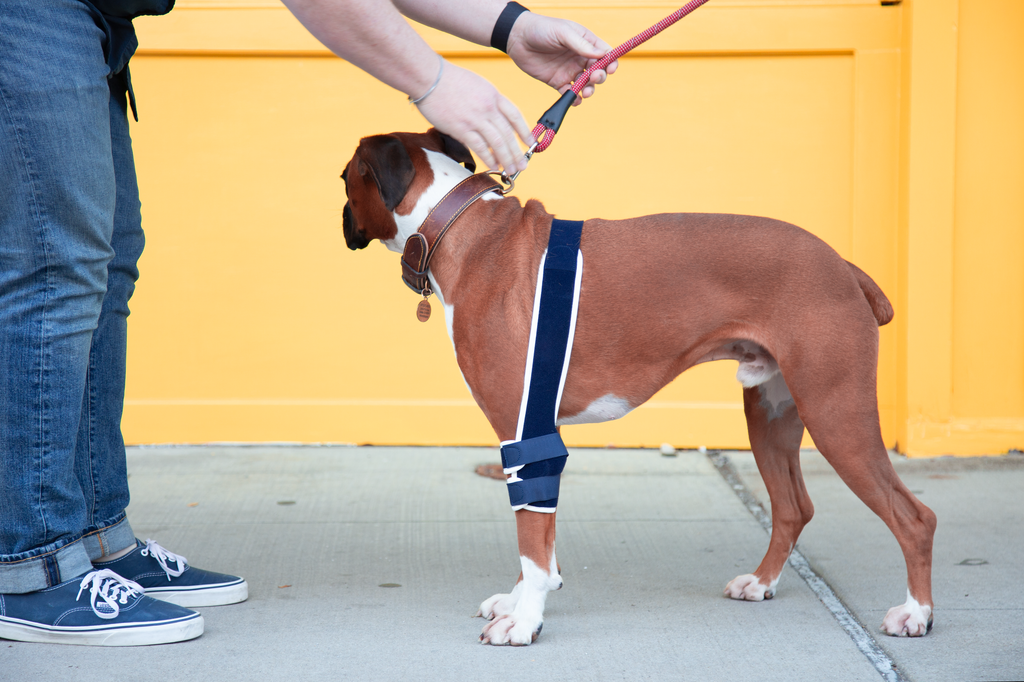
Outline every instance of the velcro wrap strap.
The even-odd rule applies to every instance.
[[[528,506],[553,511],[557,504],[560,476],[568,456],[568,452],[559,434],[554,433],[502,445],[501,450],[502,461],[506,474],[513,474],[507,482],[510,502],[514,509]]]
[[[562,456],[567,456],[568,452],[559,434],[554,433],[504,445],[501,448],[502,463],[506,473],[511,473],[511,469]]]
[[[560,475],[552,475],[543,477],[519,480],[508,484],[510,502],[513,507],[520,507],[550,500],[558,501]]]

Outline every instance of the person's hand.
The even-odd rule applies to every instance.
[[[579,24],[566,20],[525,12],[515,22],[508,39],[508,54],[524,72],[562,92],[570,88],[571,80],[611,50],[610,46]],[[603,70],[594,71],[581,93],[584,98],[593,95],[597,84],[603,83],[617,68],[617,60]],[[578,105],[582,100],[578,96],[574,104]]]
[[[516,135],[528,146],[534,143],[531,128],[516,107],[489,82],[475,73],[445,61],[443,72],[436,88],[417,105],[421,114],[437,129],[463,142],[491,169],[501,168],[510,174],[526,169],[526,159],[516,143]]]

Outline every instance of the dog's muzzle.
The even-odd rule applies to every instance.
[[[350,203],[346,203],[343,210],[343,232],[347,246],[350,250],[364,249],[370,242],[358,228],[356,222]]]

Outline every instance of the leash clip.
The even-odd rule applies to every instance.
[[[503,196],[511,192],[514,187],[514,183],[516,179],[522,171],[518,171],[510,177],[503,171],[501,172],[493,171],[488,174],[494,175],[498,175],[501,182],[508,186],[500,190]],[[528,162],[535,152],[540,142],[534,142],[534,144],[523,154]]]
[[[511,178],[505,173],[501,171],[488,171],[487,175],[497,176],[500,182],[503,186],[498,188],[498,190],[503,197],[514,189],[514,181],[518,173],[514,174]]]

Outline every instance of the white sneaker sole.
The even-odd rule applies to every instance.
[[[97,646],[137,646],[171,643],[195,639],[204,633],[204,620],[199,614],[191,617],[155,624],[140,623],[86,627],[70,627],[46,626],[16,619],[0,618],[0,638],[17,641]]]
[[[191,588],[146,588],[145,592],[147,596],[188,608],[227,605],[241,602],[246,600],[248,596],[248,586],[244,579],[237,582],[210,586],[198,586]]]

